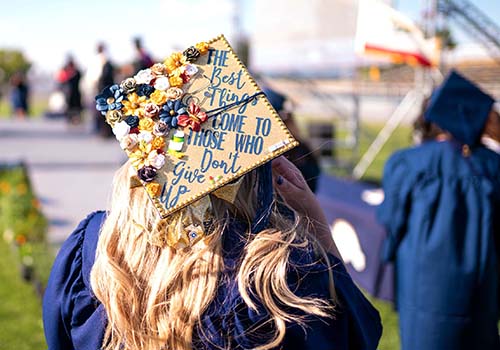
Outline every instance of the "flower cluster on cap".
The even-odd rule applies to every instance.
[[[183,89],[198,72],[198,67],[194,64],[198,58],[208,52],[209,45],[203,41],[189,48],[183,52],[176,52],[171,55],[162,63],[156,63],[149,68],[139,71],[136,75],[105,89],[95,98],[96,104],[96,109],[104,115],[107,123],[111,126],[114,134],[129,157],[133,166],[137,169],[139,178],[146,183],[146,188],[150,195],[155,196],[160,190],[159,184],[154,182],[157,173],[166,163],[165,149],[166,145],[165,138],[169,135],[170,129],[177,129],[177,133],[184,129],[190,129],[196,132],[200,130],[201,126],[208,118],[205,112],[192,101],[187,107],[182,101],[185,94]],[[176,150],[172,153],[177,157],[182,157],[182,153]]]

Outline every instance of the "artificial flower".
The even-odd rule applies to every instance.
[[[106,122],[112,127],[117,123],[121,121],[122,121],[123,116],[121,112],[118,110],[108,110],[106,114]]]
[[[183,54],[188,62],[195,62],[196,60],[200,55],[200,51],[196,48],[193,46],[191,46],[183,52]]]
[[[198,70],[197,66],[192,64],[187,64],[185,68],[185,73],[190,76],[194,76],[198,71]]]
[[[205,42],[200,42],[195,45],[196,49],[198,49],[200,53],[200,54],[204,55],[203,54],[207,53],[209,48],[209,44]]]
[[[139,117],[132,115],[133,116],[128,116],[124,121],[132,128],[136,128],[139,124]],[[132,133],[132,130],[131,131]]]
[[[159,195],[160,193],[161,188],[160,184],[159,184],[155,182],[151,182],[147,184],[146,185],[146,190],[148,194],[152,197],[155,197]]]
[[[153,117],[157,116],[160,110],[160,106],[159,108],[155,103],[150,102],[146,104],[143,109],[143,115],[146,117],[155,118]]]
[[[176,128],[178,121],[178,117],[187,113],[185,106],[180,100],[170,101],[170,100],[163,106],[162,110],[163,109],[159,116],[160,120],[164,122],[172,128]]]
[[[107,110],[119,110],[123,107],[122,102],[124,98],[122,89],[116,84],[111,86],[104,89],[101,94],[97,95],[95,99],[96,103],[96,109],[102,113],[100,114],[106,115]]]
[[[137,84],[134,78],[127,78],[121,82],[120,86],[123,91],[124,94],[128,94],[134,92]]]
[[[170,100],[176,100],[182,97],[184,93],[183,90],[177,87],[170,87],[166,92],[167,98]]]
[[[193,102],[191,102],[188,109],[188,115],[185,114],[178,117],[178,126],[188,127],[196,132],[200,130],[201,124],[207,121],[208,117],[204,111],[198,106]]]
[[[135,148],[138,143],[138,138],[137,134],[129,134],[127,135],[121,139],[120,144],[120,145],[122,149],[130,151]]]
[[[129,154],[129,158],[131,162],[132,165],[137,169],[143,168],[147,163],[149,153],[144,152],[139,147]]]
[[[122,110],[123,114],[127,116],[132,115],[140,115],[140,113],[142,109],[146,103],[146,97],[144,96],[139,97],[135,92],[132,93],[127,95],[127,100],[123,100],[123,108]]]
[[[146,84],[141,84],[136,87],[136,91],[138,96],[144,96],[148,98],[150,97],[150,96],[155,90],[153,86]]]
[[[166,123],[162,121],[158,121],[155,125],[153,129],[153,135],[161,137],[165,136],[169,133],[170,129],[169,125]]]
[[[155,149],[160,149],[160,150],[164,148],[165,146],[165,141],[163,137],[154,137],[151,143],[152,148]]]
[[[182,69],[183,67],[187,62],[186,58],[183,54],[179,52],[174,52],[176,53],[173,53],[166,59],[164,63],[167,69],[167,72],[171,75],[179,75],[182,73]]]
[[[153,136],[152,132],[145,130],[141,130],[138,135],[139,142],[148,144],[153,140]]]
[[[124,137],[129,134],[130,130],[130,126],[124,121],[122,121],[120,122],[115,124],[112,130],[115,136],[119,141]]]
[[[152,166],[157,169],[160,169],[165,165],[166,159],[165,155],[157,152],[158,151],[154,150],[150,153],[149,153],[147,161],[148,165]]]
[[[134,77],[135,80],[137,84],[149,84],[154,78],[151,69],[147,68],[149,69],[144,69],[138,72]]]
[[[182,86],[184,82],[181,76],[173,75],[174,76],[170,76],[169,79],[170,86],[176,87],[180,87]],[[182,76],[182,73],[181,74]]]
[[[155,90],[151,95],[150,97],[150,101],[159,106],[165,104],[167,101],[167,96],[165,91],[159,90]]]
[[[135,127],[131,127],[130,131],[131,135],[132,133],[135,134],[139,134],[140,132],[139,128],[137,126]]]
[[[157,78],[155,81],[154,88],[158,90],[162,90],[164,91],[168,89],[170,87],[169,78],[168,78],[164,76]]]
[[[154,76],[158,78],[158,77],[165,76],[168,74],[166,66],[162,63],[156,63],[151,67],[151,71]]]
[[[151,166],[144,166],[138,170],[138,176],[142,181],[146,182],[150,182],[155,178],[157,173],[157,169]]]
[[[143,119],[142,117],[139,123],[139,129],[142,131],[152,131],[155,124],[153,120],[154,119],[152,119],[148,117],[144,117]]]
[[[186,73],[188,72],[184,71],[180,76],[180,77],[182,80],[183,84],[185,84],[189,82],[191,78],[191,76]]]

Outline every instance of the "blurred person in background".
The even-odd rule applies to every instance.
[[[400,331],[403,350],[481,349],[486,350],[500,349],[500,343],[497,325],[499,317],[499,267],[498,262],[500,227],[500,156],[482,145],[481,138],[492,115],[493,99],[456,72],[452,72],[432,96],[422,119],[415,124],[421,128],[422,145],[396,152],[386,163],[383,181],[385,199],[378,211],[378,220],[388,229],[383,248],[383,260],[396,262],[396,304],[400,317]]]
[[[28,108],[29,88],[25,76],[22,72],[17,72],[12,75],[10,81],[11,89],[10,96],[11,106],[13,115],[18,118],[23,119],[28,115]]]
[[[146,69],[152,66],[154,62],[153,61],[150,54],[145,50],[142,43],[142,39],[140,37],[136,37],[133,41],[136,52],[136,56],[134,60],[133,65],[136,73],[137,72],[141,70]]]
[[[81,113],[83,108],[80,87],[81,73],[76,64],[73,57],[69,56],[65,64],[58,74],[57,79],[65,96],[66,102],[66,117],[69,124],[80,124],[82,120]]]
[[[106,45],[102,42],[97,44],[96,56],[89,66],[84,79],[88,92],[91,96],[95,96],[101,93],[102,90],[114,84],[115,80],[115,68],[107,53]],[[109,137],[113,136],[111,128],[102,117],[101,112],[93,110],[93,125],[95,133],[103,137]],[[92,98],[92,104],[94,104],[94,100]]]
[[[299,142],[299,146],[296,147],[287,152],[285,156],[295,164],[306,180],[308,185],[313,192],[316,192],[317,183],[321,170],[317,159],[314,153],[301,136],[298,128],[295,122],[293,114],[287,106],[289,102],[285,96],[270,88],[264,88],[263,90],[267,98],[282,119],[289,130],[292,134]]]
[[[500,103],[495,103],[495,108],[491,111],[485,127],[485,129],[481,141],[486,147],[492,150],[498,154],[500,154]]]

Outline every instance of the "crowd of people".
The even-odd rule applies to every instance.
[[[95,56],[84,69],[78,65],[73,55],[68,56],[60,70],[56,73],[55,80],[57,85],[49,100],[49,114],[65,117],[69,126],[82,124],[84,110],[88,107],[92,111],[92,129],[94,133],[106,138],[112,136],[111,130],[98,111],[94,111],[93,97],[99,93],[105,88],[119,82],[124,76],[148,67],[152,64],[152,58],[143,45],[141,38],[133,38],[133,44],[136,54],[131,64],[119,66],[110,58],[105,43],[101,42],[97,44]],[[15,115],[23,116],[27,115],[27,102],[28,94],[25,76],[19,73],[13,76],[11,84],[11,104]]]

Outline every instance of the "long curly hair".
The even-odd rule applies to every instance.
[[[215,297],[221,272],[223,268],[222,236],[227,226],[228,217],[235,217],[250,222],[255,214],[257,201],[255,183],[259,179],[255,172],[248,173],[243,180],[234,204],[212,197],[215,219],[208,237],[189,248],[176,250],[167,246],[163,248],[151,244],[149,238],[158,226],[159,216],[142,187],[131,189],[129,185],[131,167],[127,162],[115,175],[110,210],[101,230],[95,262],[91,274],[91,283],[94,294],[105,307],[108,321],[102,346],[104,350],[155,349],[193,349],[194,332],[204,312]],[[305,325],[306,317],[298,317],[297,314],[331,317],[335,303],[333,280],[330,269],[330,288],[331,300],[308,297],[298,297],[288,286],[286,277],[289,266],[289,256],[292,248],[304,248],[312,245],[320,258],[328,262],[325,252],[309,233],[307,220],[297,219],[292,221],[274,210],[270,218],[271,228],[256,234],[247,233],[243,255],[237,271],[237,284],[240,295],[250,309],[257,310],[255,299],[266,309],[274,332],[266,343],[260,344],[256,349],[271,349],[279,345],[284,339],[287,321]]]

